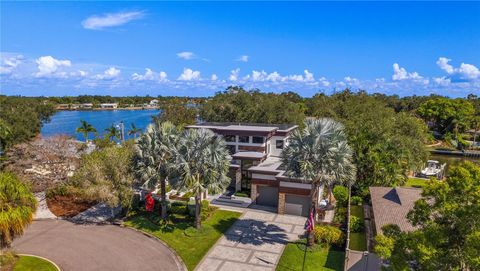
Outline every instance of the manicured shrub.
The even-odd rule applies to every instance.
[[[364,221],[359,218],[359,217],[352,215],[350,217],[350,230],[353,232],[359,232],[363,231],[364,227]]]
[[[208,200],[204,200],[202,201],[201,202],[201,213],[200,213],[202,222],[203,221],[206,220],[217,208],[213,206],[210,206],[210,202]],[[195,202],[194,200],[188,202],[188,214],[193,217],[195,216]]]
[[[343,241],[343,235],[342,231],[338,228],[333,226],[325,225],[320,225],[314,228],[314,233],[315,241],[318,243],[324,243],[328,245],[334,244],[339,245],[341,245]]]
[[[361,197],[357,196],[352,196],[351,199],[351,205],[361,205],[363,201]]]
[[[375,243],[374,252],[380,257],[384,259],[388,259],[391,257],[395,242],[394,239],[383,235],[377,235],[375,238]]]
[[[333,190],[333,194],[339,205],[344,206],[346,205],[348,198],[348,190],[346,187],[342,186],[335,186]]]
[[[188,214],[187,205],[187,203],[183,202],[173,201],[170,207],[170,213],[173,214],[181,214],[183,215]]]
[[[389,224],[385,225],[381,228],[384,235],[388,237],[394,238],[400,235],[401,231],[399,226],[395,224]]]
[[[347,210],[345,207],[337,207],[335,210],[333,222],[338,224],[342,224],[345,223],[346,218],[346,214]]]

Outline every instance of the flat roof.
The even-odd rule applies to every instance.
[[[255,159],[261,159],[267,154],[265,154],[261,152],[246,151],[244,152],[238,152],[232,155],[233,158],[236,159],[246,158]]]
[[[281,158],[277,157],[273,157],[271,156],[264,161],[258,165],[250,167],[248,170],[251,171],[263,171],[267,172],[278,173],[282,171],[278,168],[282,165]]]
[[[257,131],[263,131],[267,132],[275,130],[286,132],[290,131],[298,127],[298,125],[290,124],[270,124],[254,123],[250,123],[218,122],[203,122],[205,123],[200,123],[193,125],[186,126],[189,128],[201,128],[225,130],[234,130]]]

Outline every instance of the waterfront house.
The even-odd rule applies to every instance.
[[[93,103],[83,103],[79,106],[83,109],[92,109],[93,107]]]
[[[100,106],[103,109],[114,109],[118,108],[118,103],[101,103]]]
[[[307,216],[311,203],[310,195],[311,185],[302,181],[285,176],[281,161],[281,154],[283,149],[288,143],[288,138],[297,127],[297,125],[273,124],[216,123],[208,122],[185,127],[191,129],[197,129],[202,128],[211,130],[218,135],[224,138],[231,156],[230,174],[231,180],[230,189],[236,191],[245,191],[250,193],[250,197],[253,203],[276,208],[279,214],[287,214]],[[323,186],[321,188],[318,195],[323,195]]]
[[[383,225],[394,224],[399,226],[400,230],[405,231],[412,231],[416,229],[409,221],[406,217],[409,211],[413,209],[415,202],[421,198],[422,189],[418,188],[402,187],[369,187],[370,192],[372,207],[374,229],[377,234],[381,234]]]

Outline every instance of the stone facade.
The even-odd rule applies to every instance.
[[[237,191],[241,191],[241,186],[242,176],[240,168],[238,168],[235,173],[235,182],[236,180],[235,186],[235,190]]]
[[[285,193],[279,193],[278,206],[278,214],[284,214],[285,212]]]
[[[255,203],[256,202],[257,192],[257,185],[255,184],[251,184],[251,197],[252,203]]]

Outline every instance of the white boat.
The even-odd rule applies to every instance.
[[[435,160],[428,160],[427,163],[426,167],[419,173],[420,177],[428,178],[432,177],[436,177],[438,179],[442,179],[446,164],[440,164],[440,162]]]

